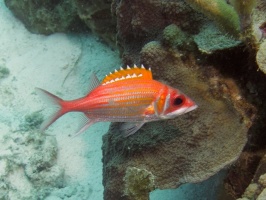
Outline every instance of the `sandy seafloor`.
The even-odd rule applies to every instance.
[[[77,130],[80,116],[73,112],[62,117],[45,132],[51,138],[55,137],[58,149],[55,164],[57,169],[64,170],[64,184],[60,187],[50,186],[47,193],[36,190],[25,174],[25,166],[30,159],[41,152],[28,150],[33,146],[24,142],[17,142],[16,140],[25,140],[24,135],[20,131],[21,124],[25,122],[25,116],[39,110],[46,118],[51,111],[49,106],[35,93],[35,87],[40,87],[60,96],[64,99],[74,99],[85,95],[88,87],[89,77],[93,70],[100,79],[109,72],[120,66],[118,52],[113,50],[101,42],[97,37],[90,34],[83,35],[57,34],[46,36],[33,34],[27,31],[22,23],[14,17],[1,0],[0,5],[0,66],[4,66],[10,70],[9,76],[0,80],[0,199],[22,200],[26,199],[33,200],[37,199],[54,200],[65,199],[80,200],[84,199],[97,200],[103,200],[101,149],[102,136],[108,129],[109,123],[98,123],[89,128],[86,133],[73,138],[68,137]],[[170,200],[181,199],[186,200],[195,199],[216,199],[220,183],[219,175],[197,185],[189,184],[182,186],[178,190],[154,191],[149,197],[154,200]],[[10,166],[13,162],[15,167]]]
[[[19,127],[23,123],[25,115],[38,111],[43,109],[42,113],[47,117],[51,111],[50,106],[45,103],[35,92],[35,87],[40,87],[60,96],[62,99],[73,99],[78,98],[86,94],[90,75],[93,70],[99,78],[103,78],[105,74],[120,66],[118,52],[113,51],[105,45],[96,37],[91,34],[81,35],[55,34],[47,36],[32,34],[26,30],[23,24],[12,15],[1,0],[0,3],[0,65],[9,69],[10,73],[8,77],[0,80],[0,193],[4,191],[1,188],[6,188],[7,196],[3,198],[14,200],[19,199],[31,199],[32,193],[32,185],[28,183],[27,178],[20,167],[12,171],[6,170],[7,166],[4,158],[16,160],[13,149],[17,148],[21,150],[19,153],[23,159],[28,157],[21,152],[26,150],[3,139],[7,136],[19,134]],[[54,194],[45,199],[82,199],[103,200],[101,149],[102,141],[102,136],[108,129],[109,123],[100,123],[96,124],[87,130],[85,134],[72,138],[68,136],[76,132],[79,121],[79,115],[71,113],[62,117],[44,133],[52,135],[56,138],[58,149],[58,154],[56,163],[59,167],[64,169],[65,176],[65,189],[55,189]]]

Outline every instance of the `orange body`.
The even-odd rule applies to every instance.
[[[151,121],[173,118],[181,114],[191,111],[197,107],[193,101],[178,90],[152,79],[151,71],[144,68],[134,68],[122,69],[109,75],[100,84],[96,76],[92,77],[92,90],[84,97],[70,101],[65,101],[40,88],[39,90],[51,99],[55,104],[59,105],[60,109],[53,116],[43,123],[41,129],[44,130],[62,115],[68,112],[83,112],[88,120],[81,130],[83,131],[92,124],[100,121],[121,122],[133,122],[135,125],[129,128],[139,129],[144,123]]]
[[[100,121],[114,121],[118,122],[133,121],[140,121],[146,119],[152,119],[155,113],[152,104],[159,97],[160,99],[158,103],[159,111],[160,113],[162,111],[162,107],[164,103],[165,98],[168,92],[168,87],[162,83],[152,80],[135,80],[130,79],[122,81],[113,83],[114,84],[101,85],[93,90],[86,96],[82,98],[76,100],[70,101],[65,101],[63,106],[66,112],[71,112],[75,111],[82,112],[86,113],[87,116],[92,119],[97,119]]]

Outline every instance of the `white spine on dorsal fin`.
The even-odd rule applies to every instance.
[[[116,81],[121,80],[118,78],[113,79]]]
[[[144,75],[140,74],[139,73],[138,77],[142,77]]]
[[[127,69],[132,69],[128,66],[127,64]]]
[[[110,74],[111,75],[112,75],[111,71]]]
[[[151,67],[150,66],[148,70],[151,71]]]
[[[125,78],[123,75],[120,79],[120,80],[124,80]]]
[[[121,67],[120,65],[120,70],[125,70]]]
[[[145,69],[144,65],[142,63],[141,68],[144,69]]]
[[[113,83],[114,81],[115,80],[111,80],[110,83]]]
[[[139,68],[135,65],[134,63],[134,68]]]
[[[115,72],[119,72],[116,70],[115,68]]]
[[[126,77],[125,76],[126,79],[131,78],[131,77],[128,73]]]
[[[137,75],[135,73],[131,76],[132,78],[137,77]]]

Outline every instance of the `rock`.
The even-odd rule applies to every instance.
[[[193,34],[198,32],[201,25],[204,20],[202,15],[194,11],[186,2],[182,0],[158,1],[139,1],[133,2],[129,0],[124,1],[113,1],[112,8],[112,13],[116,16],[117,22],[117,43],[121,51],[123,60],[127,64],[134,64],[138,58],[138,55],[137,55],[144,45],[151,41],[155,40],[159,37],[163,37],[162,34],[163,31],[167,26],[172,24],[177,26],[181,30],[188,33],[188,35]]]
[[[227,177],[224,182],[228,192],[229,193],[235,198],[244,197],[251,198],[249,197],[253,196],[257,188],[257,185],[251,185],[246,191],[246,189],[250,183],[253,177],[257,167],[260,161],[261,157],[257,155],[250,152],[243,152],[238,159],[230,169],[228,173]]]
[[[62,187],[64,184],[64,170],[56,164],[57,150],[57,144],[55,138],[51,136],[47,136],[35,130],[31,130],[26,132],[22,131],[6,135],[1,142],[0,152],[0,177],[1,181],[0,186],[0,199],[2,197],[10,199],[25,199],[30,198],[32,199],[45,197],[53,189]]]
[[[95,33],[103,38],[103,40],[109,44],[109,45],[116,46],[116,19],[111,13],[111,1],[109,0],[73,0],[76,6],[78,15],[83,22]]]
[[[47,34],[58,32],[64,32],[71,31],[78,24],[79,26],[79,19],[77,15],[76,7],[74,5],[72,0],[55,0],[57,1],[49,0],[45,0],[36,2],[35,0],[25,0],[21,1],[11,0],[5,0],[5,3],[9,9],[13,12],[15,16],[23,22],[27,29],[34,33]]]
[[[242,194],[242,198],[245,198],[249,200],[262,200],[266,199],[266,155],[264,155],[260,161],[252,180],[246,189],[243,195]]]

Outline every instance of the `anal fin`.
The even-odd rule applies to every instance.
[[[85,131],[92,125],[97,122],[98,121],[96,121],[89,119],[89,117],[84,113],[83,117],[84,116],[82,121],[80,125],[79,124],[79,128],[78,131],[71,137],[75,137],[79,135]]]

